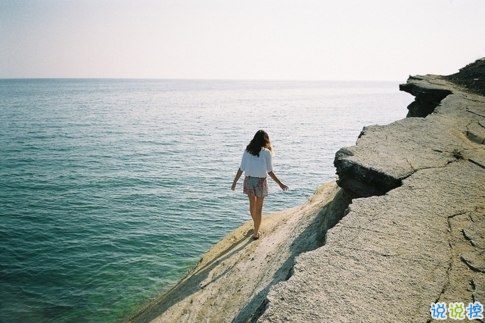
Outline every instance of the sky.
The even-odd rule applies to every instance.
[[[201,79],[298,80],[382,80],[405,81],[409,75],[424,74],[452,74],[465,65],[485,56],[485,0],[224,0],[0,0],[0,78],[146,78]]]

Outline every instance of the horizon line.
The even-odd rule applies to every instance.
[[[396,79],[382,79],[378,80],[368,79],[269,79],[232,78],[175,78],[167,77],[169,78],[157,77],[0,77],[0,80],[133,80],[174,81],[210,81],[245,82],[403,82]],[[411,78],[411,75],[407,76]]]

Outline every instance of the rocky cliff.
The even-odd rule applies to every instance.
[[[445,77],[447,79],[453,82],[462,86],[469,91],[477,93],[485,96],[485,58],[482,58],[462,68],[459,72]]]
[[[348,213],[327,235],[326,244],[320,248],[303,254],[297,258],[293,276],[289,280],[274,287],[268,295],[268,306],[259,321],[267,322],[431,322],[431,303],[442,302],[446,304],[461,302],[465,305],[476,302],[485,304],[485,97],[471,92],[462,86],[468,76],[457,73],[452,79],[461,79],[460,85],[450,82],[450,78],[431,75],[411,77],[401,88],[417,97],[409,108],[409,117],[385,126],[372,126],[364,128],[355,146],[344,148],[336,152],[335,165],[339,176],[338,184],[356,197],[349,206]],[[485,76],[482,72],[473,75],[475,79]],[[471,75],[468,67],[463,74]]]
[[[449,77],[430,75],[410,77],[400,88],[416,97],[409,107],[408,117],[385,126],[370,126],[363,129],[355,146],[339,149],[334,159],[339,181],[325,184],[303,206],[266,217],[263,223],[263,239],[250,241],[250,222],[233,232],[207,252],[194,270],[170,291],[154,301],[129,321],[138,322],[322,322],[431,322],[431,303],[485,303],[485,97],[480,94],[482,59]]]

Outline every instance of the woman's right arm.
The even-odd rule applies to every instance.
[[[243,172],[241,169],[242,168],[239,168],[236,174],[232,184],[231,189],[232,190],[234,191],[236,187],[237,182],[241,176]]]

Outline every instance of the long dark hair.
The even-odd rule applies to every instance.
[[[268,149],[272,152],[272,146],[270,141],[269,136],[264,130],[258,130],[249,144],[247,145],[246,150],[247,151],[251,154],[259,157],[260,152],[263,147]]]

